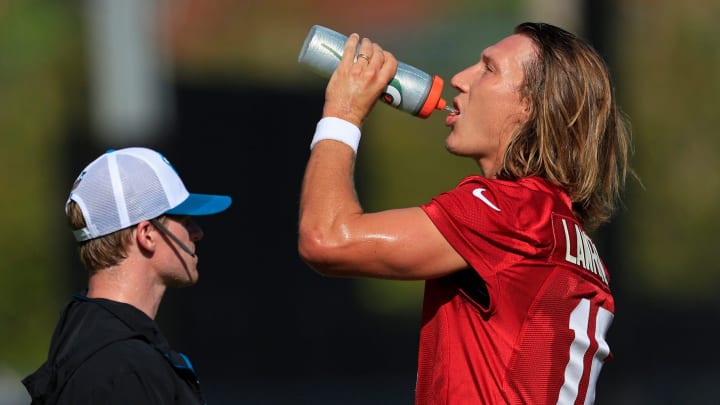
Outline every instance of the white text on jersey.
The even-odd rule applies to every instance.
[[[576,241],[576,252],[571,252],[570,233],[566,220],[561,219],[565,236],[565,243],[566,249],[565,256],[565,260],[570,263],[577,265],[595,274],[607,285],[608,283],[607,276],[594,243],[590,238],[577,224],[573,224]]]

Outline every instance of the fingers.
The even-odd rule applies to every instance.
[[[357,34],[351,34],[346,41],[340,64],[331,77],[326,88],[326,99],[323,111],[324,116],[332,116],[344,119],[359,126],[368,114],[394,75],[397,69],[397,62],[393,56],[368,38],[362,38]]]
[[[362,51],[358,53],[367,55],[368,59],[367,62],[359,57],[355,65],[361,65],[364,71],[369,71],[373,72],[372,75],[379,84],[383,90],[389,81],[390,82],[397,72],[398,63],[394,56],[390,52],[383,50],[381,46],[375,43],[371,43],[369,46],[368,51]]]
[[[373,70],[380,70],[385,68],[385,64],[388,59],[394,59],[390,53],[383,50],[379,44],[371,42],[368,38],[363,38],[360,44],[356,61],[362,68],[370,68]],[[389,67],[393,69],[393,66]]]
[[[349,73],[350,72],[369,74],[386,83],[390,81],[397,71],[398,62],[390,52],[386,51],[378,44],[373,42],[367,38],[361,38],[357,33],[353,33],[348,38],[345,45],[341,62],[342,68]]]
[[[380,52],[376,52],[376,55],[380,55],[378,62],[382,64],[381,69],[381,75],[387,78],[388,83],[395,75],[397,71],[398,66],[398,62],[391,52],[380,50]]]
[[[373,63],[377,66],[382,66],[385,53],[378,43],[373,43],[369,38],[360,38],[358,34],[352,33],[348,38],[345,44],[343,56],[341,63],[345,63],[347,65],[360,65],[357,67],[366,67]],[[377,58],[372,58],[376,55],[380,56]]]
[[[344,47],[343,54],[340,64],[344,64],[348,67],[355,63],[355,52],[357,48],[360,41],[359,34],[353,33],[347,39]]]
[[[367,38],[362,38],[358,51],[356,63],[365,63],[369,65],[375,53],[375,48],[376,44],[374,44]]]
[[[393,66],[395,61],[391,54],[383,49],[379,44],[373,42],[368,38],[361,38],[357,33],[353,33],[347,38],[344,48],[341,63],[343,63],[348,67],[348,65],[359,65],[359,67],[366,67],[373,62],[378,68],[382,66],[388,56],[393,60]]]

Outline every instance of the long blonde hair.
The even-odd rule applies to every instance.
[[[632,172],[628,165],[629,156],[632,151],[629,124],[617,105],[608,68],[600,55],[587,42],[562,29],[545,23],[524,23],[517,26],[513,32],[530,37],[537,47],[537,55],[525,68],[525,80],[519,92],[530,101],[530,117],[510,141],[498,178],[513,179],[529,176],[539,176],[564,189],[572,200],[574,212],[589,231],[608,221],[617,207],[628,173]]]

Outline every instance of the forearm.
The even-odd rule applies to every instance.
[[[368,242],[375,233],[364,218],[355,190],[353,181],[355,158],[360,137],[360,127],[397,69],[397,63],[393,56],[364,38],[359,51],[370,57],[355,64],[354,57],[359,40],[358,34],[351,34],[348,39],[341,62],[328,83],[322,120],[318,124],[311,146],[312,150],[306,169],[301,195],[299,218],[299,255],[317,271],[326,274],[342,274],[366,264],[367,250],[374,250],[374,245]]]
[[[354,187],[353,175],[355,160],[355,153],[351,148],[340,142],[332,140],[323,140],[314,146],[306,168],[301,194],[299,218],[299,250],[302,257],[316,268],[322,264],[332,262],[332,258],[327,255],[332,251],[327,248],[338,248],[347,243],[349,237],[346,226],[351,219],[362,214],[362,209],[358,201]]]

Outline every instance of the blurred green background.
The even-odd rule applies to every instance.
[[[167,145],[173,143],[152,138],[176,118],[173,88],[267,88],[282,98],[283,92],[315,97],[306,121],[314,123],[320,115],[325,80],[297,65],[297,54],[311,25],[321,24],[347,34],[356,32],[373,38],[405,62],[445,78],[476,61],[484,47],[509,34],[518,22],[543,19],[586,36],[605,56],[613,71],[620,103],[632,121],[635,150],[633,164],[645,187],[630,180],[624,206],[613,224],[598,231],[599,249],[606,255],[619,305],[610,341],[616,356],[600,377],[598,403],[717,403],[718,355],[712,344],[720,311],[720,267],[714,253],[720,246],[720,178],[718,93],[720,88],[720,4],[717,0],[528,1],[410,0],[353,2],[342,0],[250,0],[82,1],[0,0],[0,189],[2,193],[0,247],[0,405],[28,402],[19,380],[43,362],[58,315],[69,294],[83,288],[84,273],[75,261],[71,237],[64,223],[63,207],[71,181],[79,170],[106,147],[121,144]],[[444,150],[445,129],[441,112],[424,121],[379,104],[367,122],[358,163],[358,186],[366,210],[422,204],[477,169],[474,163],[453,157]],[[422,283],[354,280],[347,286],[351,302],[368,318],[410,325],[408,349],[405,380],[412,381]],[[303,123],[294,132],[229,134],[243,147],[244,137],[268,137],[268,149],[255,152],[264,165],[280,165],[272,150],[289,138],[309,142],[314,126]],[[103,35],[132,30],[144,47],[135,66],[144,66],[135,77],[112,63],[127,61]],[[292,120],[285,104],[266,102],[244,112],[269,120]],[[114,86],[107,81],[120,76],[148,80],[138,86],[144,97],[124,99],[135,80]],[[172,337],[183,318],[169,313],[182,298],[168,297],[167,329]],[[372,387],[363,387],[370,404],[398,395],[391,386],[371,397]],[[270,241],[253,239],[235,244],[239,251],[257,249]],[[232,173],[224,187],[241,187],[245,173]],[[317,342],[295,338],[296,352]],[[285,272],[312,272],[302,269],[276,269],[281,284]],[[292,216],[297,210],[297,200],[288,200],[286,209]],[[181,174],[192,169],[191,160],[182,160]],[[295,255],[295,246],[284,246],[285,255]],[[447,85],[443,96],[451,99],[455,92]],[[342,388],[342,372],[331,381]],[[68,153],[79,144],[87,153]],[[303,374],[301,363],[292,365],[298,376]],[[264,401],[242,403],[273,403],[267,392]],[[221,260],[230,260],[230,252],[221,252]],[[282,373],[283,382],[296,374]],[[301,161],[308,150],[297,150]],[[330,280],[320,288],[334,288]],[[262,329],[248,332],[262,337]],[[272,372],[257,378],[273,379]],[[354,324],[361,329],[364,318]]]

